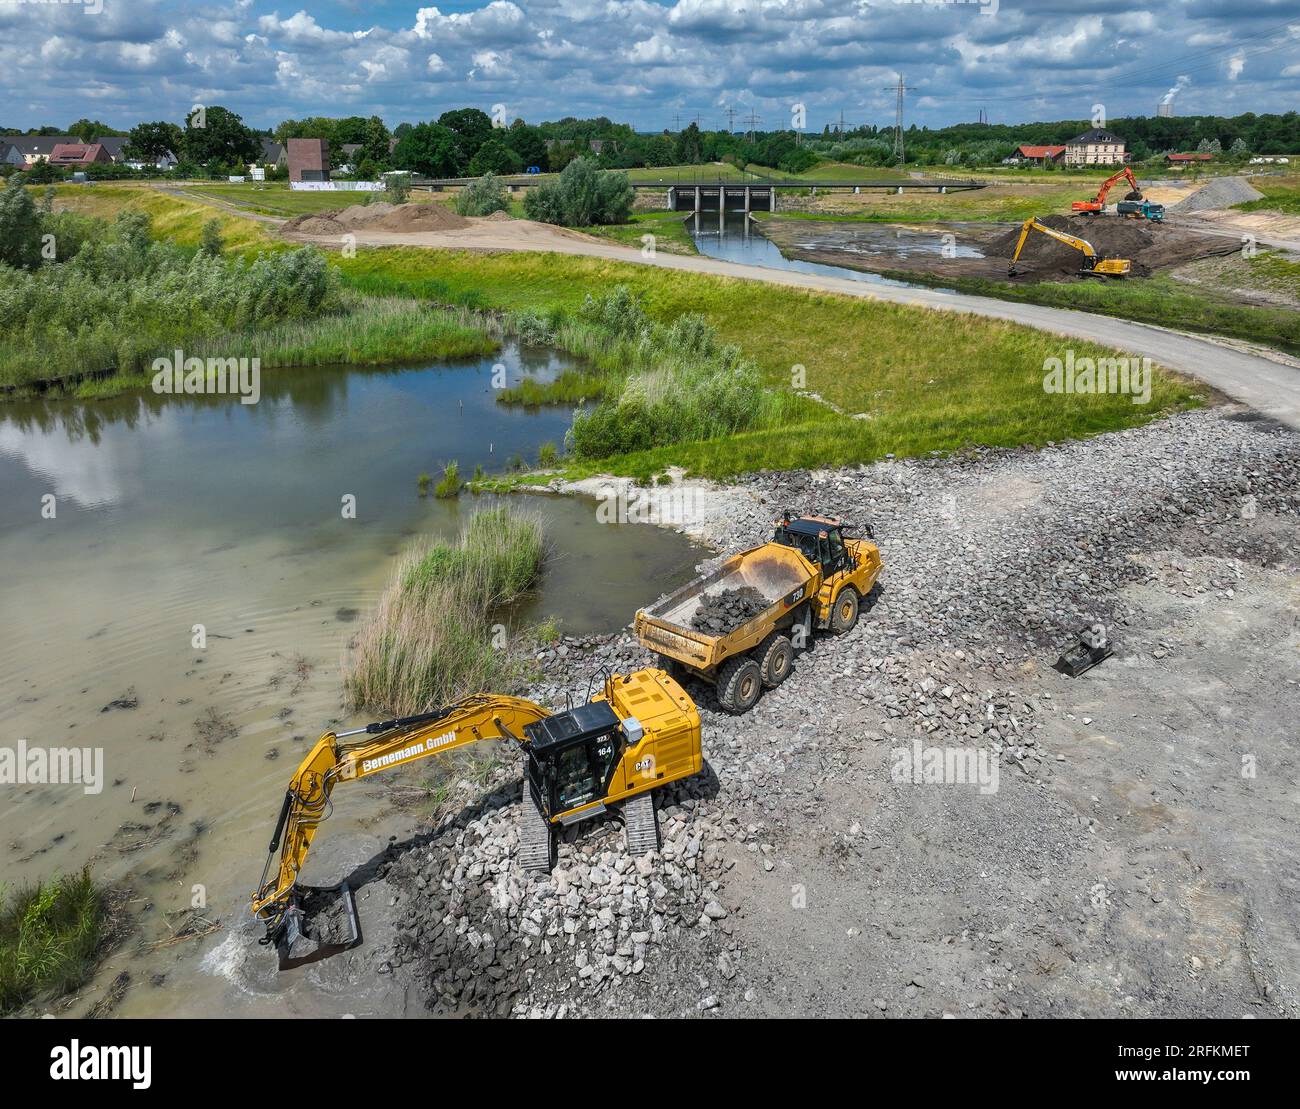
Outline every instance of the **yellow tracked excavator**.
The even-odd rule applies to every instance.
[[[1081,252],[1083,256],[1080,273],[1086,275],[1099,275],[1117,277],[1127,276],[1131,271],[1131,262],[1127,259],[1101,259],[1090,242],[1079,237],[1050,227],[1031,217],[1024,221],[1008,270],[1008,277],[1019,276],[1016,266],[1031,230],[1040,232]]]
[[[488,739],[509,739],[522,750],[523,780],[519,857],[525,870],[547,873],[555,863],[555,830],[592,818],[617,805],[622,809],[629,851],[642,855],[660,845],[652,790],[701,771],[700,715],[688,694],[662,670],[646,669],[623,677],[603,671],[601,687],[582,704],[556,713],[525,699],[487,694],[472,695],[434,712],[376,722],[341,733],[325,732],[298,768],[284,797],[260,883],[251,900],[252,912],[267,925],[263,942],[277,947],[282,971],[353,945],[361,938],[354,897],[346,883],[328,888],[301,886],[297,881],[320,823],[330,814],[333,787]]]

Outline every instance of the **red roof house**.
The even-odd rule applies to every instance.
[[[112,161],[102,144],[55,144],[49,158],[50,164],[61,166],[85,166],[94,163],[106,163]]]

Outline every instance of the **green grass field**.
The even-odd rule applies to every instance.
[[[864,462],[886,454],[915,455],[981,445],[1034,444],[1141,424],[1167,410],[1198,403],[1203,390],[1172,375],[1157,374],[1150,405],[1134,405],[1128,397],[1047,395],[1042,388],[1043,362],[1072,346],[1078,356],[1104,356],[1101,349],[1018,326],[969,316],[700,275],[677,273],[596,259],[535,254],[486,255],[384,247],[341,262],[345,280],[361,292],[422,297],[484,309],[520,311],[576,310],[588,293],[600,296],[621,283],[641,298],[650,316],[665,323],[687,312],[701,313],[725,341],[735,343],[759,365],[766,387],[789,392],[802,375],[802,388],[836,405],[845,415],[810,400],[798,406],[799,420],[712,441],[681,444],[602,462],[599,468],[643,477],[676,463],[703,475],[726,477],[746,470]]]
[[[1289,175],[1252,177],[1249,182],[1260,192],[1264,194],[1263,198],[1234,205],[1235,210],[1248,211],[1269,211],[1292,215],[1300,215],[1300,175],[1288,174]]]
[[[651,212],[635,212],[627,224],[601,225],[585,228],[584,232],[637,248],[643,247],[642,237],[647,234],[655,235],[655,249],[678,254],[698,254],[692,237],[685,224],[686,213]]]

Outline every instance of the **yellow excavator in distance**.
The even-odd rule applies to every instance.
[[[1127,276],[1131,271],[1131,262],[1127,259],[1099,259],[1093,245],[1082,238],[1052,228],[1032,217],[1024,221],[1017,244],[1008,268],[1008,276],[1018,276],[1016,265],[1031,230],[1036,230],[1081,252],[1083,259],[1080,272],[1086,275],[1100,275],[1118,277]]]
[[[354,898],[347,884],[325,888],[300,886],[297,880],[321,821],[329,815],[334,786],[490,739],[511,739],[523,752],[524,781],[519,854],[524,870],[544,874],[555,864],[555,831],[621,806],[630,853],[643,854],[660,846],[652,790],[701,771],[700,715],[689,695],[661,669],[645,669],[623,677],[604,671],[602,688],[584,704],[555,713],[526,699],[486,694],[471,695],[437,711],[372,723],[350,731],[325,733],[297,769],[285,795],[260,883],[251,900],[252,912],[266,924],[265,943],[277,946],[282,970],[354,945],[360,937]]]

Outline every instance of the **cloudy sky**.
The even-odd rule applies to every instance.
[[[1176,87],[1178,113],[1280,112],[1300,106],[1300,7],[1295,0],[964,0],[447,0],[440,8],[393,0],[332,0],[307,4],[244,0],[212,5],[189,0],[0,0],[0,127],[63,126],[85,115],[122,128],[144,119],[181,119],[193,104],[227,105],[256,127],[303,115],[380,114],[390,125],[434,117],[450,107],[499,105],[528,121],[603,114],[649,131],[699,116],[701,126],[724,127],[730,107],[739,129],[754,111],[763,127],[789,126],[792,104],[806,104],[808,128],[818,129],[844,112],[846,122],[892,122],[894,98],[884,87],[906,76],[909,120],[937,125],[976,119],[982,107],[992,122],[1088,118],[1098,102],[1110,117],[1153,113],[1160,97]]]

